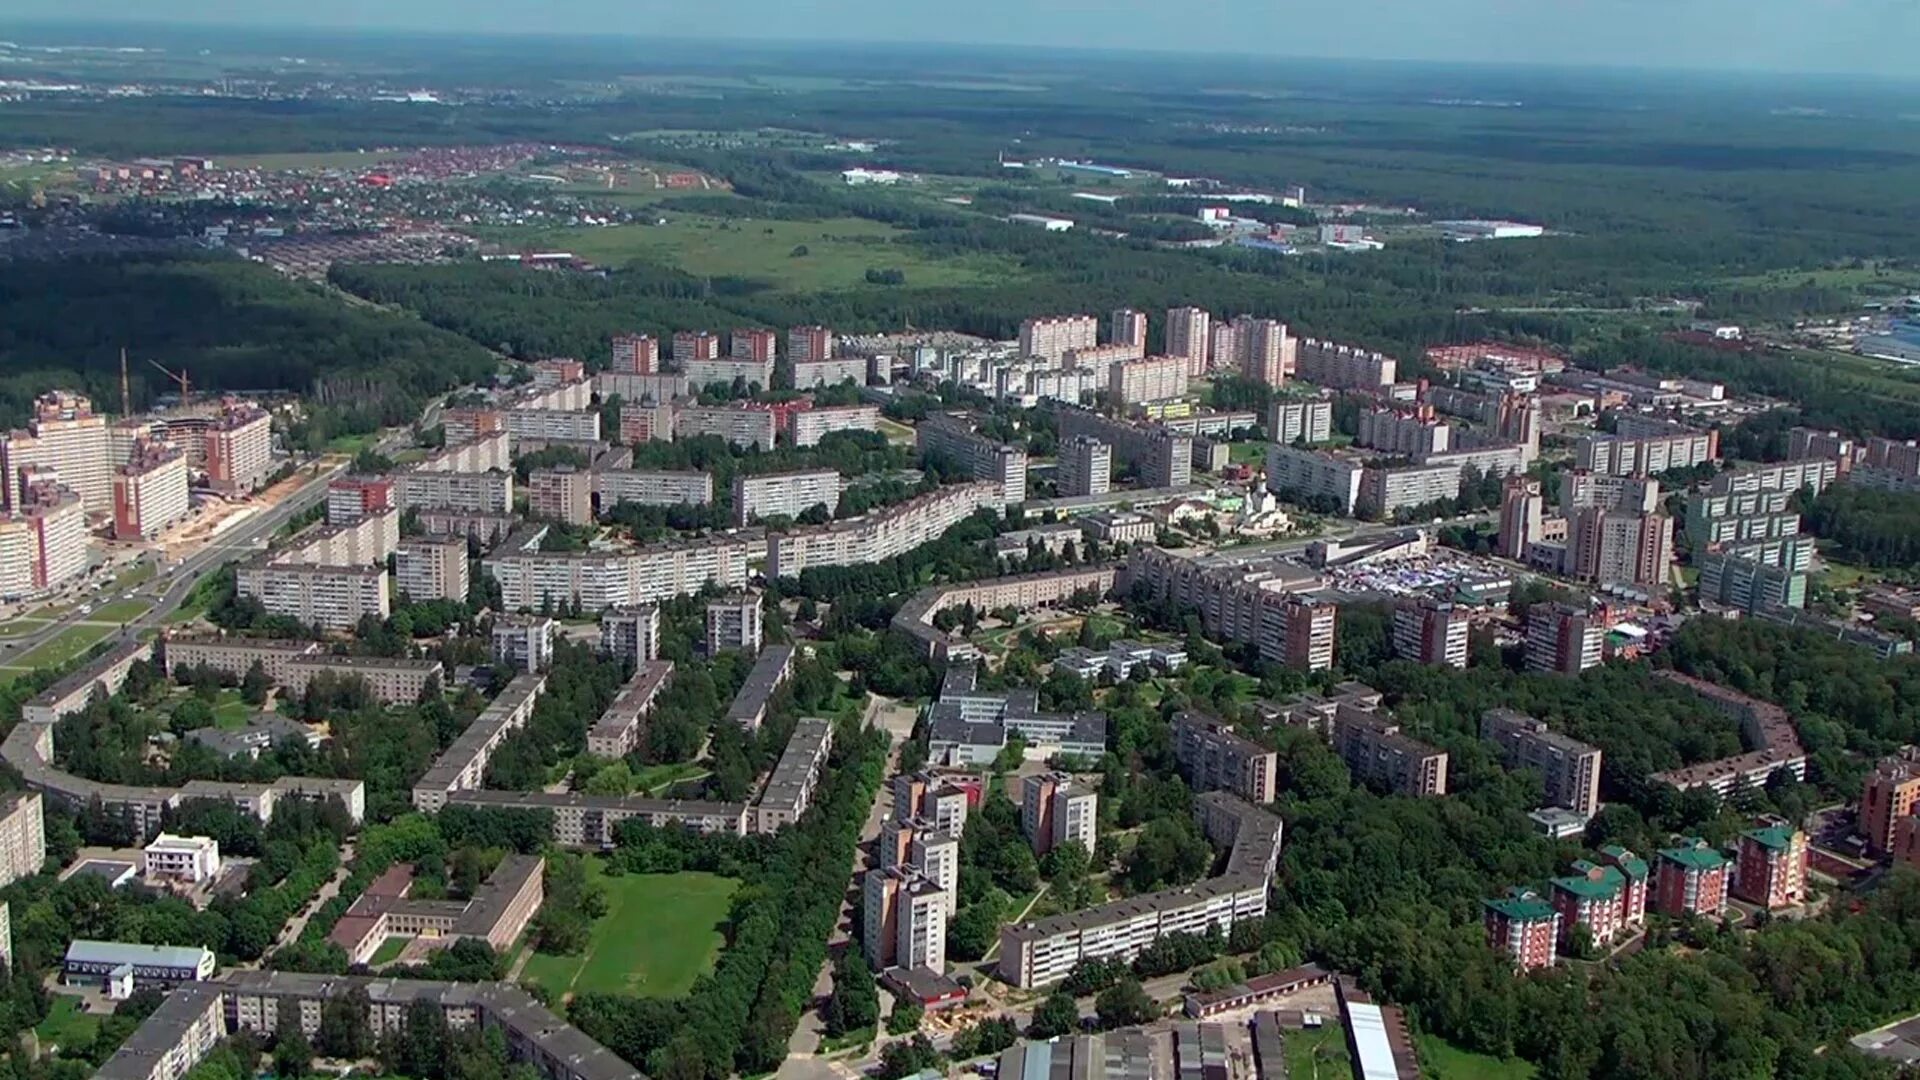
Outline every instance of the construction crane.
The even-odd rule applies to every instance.
[[[149,364],[159,370],[180,386],[181,402],[183,406],[190,402],[190,380],[188,374],[184,368],[177,374],[156,361],[149,359]]]

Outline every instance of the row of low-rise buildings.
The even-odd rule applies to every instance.
[[[890,626],[910,638],[927,658],[942,665],[981,660],[980,651],[970,643],[932,625],[940,612],[970,605],[978,612],[1010,607],[1022,611],[1062,604],[1077,596],[1101,598],[1113,591],[1118,568],[1111,564],[1060,571],[1008,576],[931,587],[914,595],[896,613]]]
[[[1004,493],[1000,485],[989,481],[948,486],[918,495],[905,502],[874,511],[857,519],[768,535],[766,549],[766,575],[771,578],[795,576],[810,567],[839,566],[877,563],[927,544],[980,509],[1000,509]]]

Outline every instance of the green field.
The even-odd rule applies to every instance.
[[[1434,1080],[1533,1080],[1537,1072],[1532,1064],[1520,1059],[1504,1060],[1462,1049],[1437,1037],[1424,1034],[1417,1039],[1422,1076]]]
[[[137,600],[119,600],[100,605],[84,618],[90,622],[108,623],[116,625],[131,621],[147,613],[152,605],[145,601]]]
[[[1285,1032],[1283,1045],[1289,1077],[1310,1079],[1323,1076],[1330,1080],[1346,1075],[1351,1069],[1351,1060],[1346,1047],[1343,1030],[1338,1024],[1330,1022],[1319,1028]]]
[[[594,923],[587,952],[577,956],[531,955],[524,969],[524,979],[545,986],[557,999],[570,992],[607,992],[671,998],[685,993],[699,976],[710,970],[723,941],[719,928],[728,911],[731,896],[740,884],[737,880],[705,873],[605,876],[601,859],[589,860],[589,874],[605,882],[608,890],[609,912]]]
[[[680,782],[707,777],[711,771],[704,767],[690,762],[660,764],[643,767],[634,773],[636,793],[659,797],[664,790]]]
[[[236,689],[224,688],[218,692],[213,708],[213,712],[216,726],[228,729],[237,729],[245,726],[247,721],[256,712],[255,707],[247,704]]]
[[[865,280],[866,270],[893,268],[904,271],[908,287],[1002,284],[1020,272],[1010,260],[989,256],[933,257],[911,244],[896,242],[906,234],[883,223],[851,218],[804,221],[770,220],[732,220],[681,214],[664,226],[628,225],[596,228],[480,230],[481,237],[509,246],[564,251],[602,265],[617,266],[636,260],[664,262],[696,275],[739,277],[760,280],[782,290],[835,290],[872,287]]]
[[[1229,444],[1229,462],[1233,464],[1263,467],[1269,443],[1262,441],[1240,442]]]
[[[145,583],[153,579],[159,572],[159,564],[149,560],[141,562],[116,576],[110,588],[115,591],[125,590]]]
[[[84,623],[67,629],[46,643],[13,660],[13,666],[29,669],[55,667],[77,657],[98,642],[115,633],[115,626]]]
[[[54,1046],[65,1047],[83,1046],[91,1042],[102,1021],[102,1014],[79,1012],[80,998],[54,994],[51,999],[51,1007],[47,1018],[34,1028],[41,1041],[43,1050],[50,1049]]]
[[[16,618],[0,623],[0,638],[22,636],[39,631],[47,625],[49,620],[34,618]]]

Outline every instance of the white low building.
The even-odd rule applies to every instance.
[[[218,842],[210,837],[182,836],[163,832],[143,850],[143,874],[149,880],[181,881],[195,885],[210,881],[219,874],[221,863]]]

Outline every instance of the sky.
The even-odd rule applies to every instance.
[[[284,28],[305,26],[474,32],[616,33],[648,37],[1046,45],[1297,56],[1874,74],[1916,77],[1915,43],[1920,41],[1920,0],[1035,0],[581,0],[193,0],[138,7],[139,19]],[[130,10],[126,0],[64,0],[53,9],[36,0],[0,0],[0,36],[6,18],[123,21]]]

